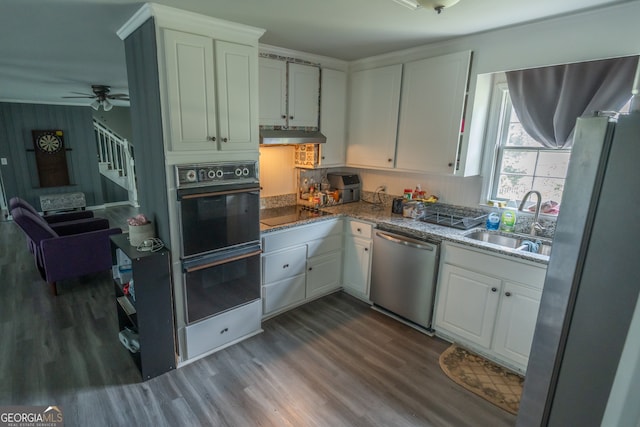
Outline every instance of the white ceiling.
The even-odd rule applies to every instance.
[[[158,3],[266,29],[262,43],[345,60],[357,59],[454,37],[575,12],[634,0],[464,0],[440,14],[424,9],[412,11],[390,0],[157,0]],[[132,0],[0,0],[0,101],[17,101],[46,103],[88,105],[91,101],[62,99],[76,92],[90,93],[90,84],[104,84],[112,86],[112,92],[128,92],[123,42],[116,35],[117,30],[143,3]]]

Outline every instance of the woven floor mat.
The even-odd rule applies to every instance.
[[[501,408],[513,414],[517,414],[521,397],[524,378],[484,358],[453,344],[442,353],[439,360],[442,370],[456,383]]]

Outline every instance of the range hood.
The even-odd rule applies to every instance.
[[[260,144],[264,146],[271,145],[285,145],[308,144],[317,144],[326,142],[326,137],[321,132],[317,131],[287,130],[260,130]]]

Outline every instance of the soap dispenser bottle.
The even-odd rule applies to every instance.
[[[504,202],[489,200],[488,205],[493,207],[492,211],[489,214],[486,221],[486,230],[498,230],[501,221],[502,211],[501,207],[504,207]]]
[[[509,201],[506,207],[502,212],[500,228],[502,231],[509,232],[514,232],[517,219],[517,210],[516,206],[515,201]]]

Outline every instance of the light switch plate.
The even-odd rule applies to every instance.
[[[0,158],[0,164],[3,165],[8,165],[8,163],[7,158]]]

